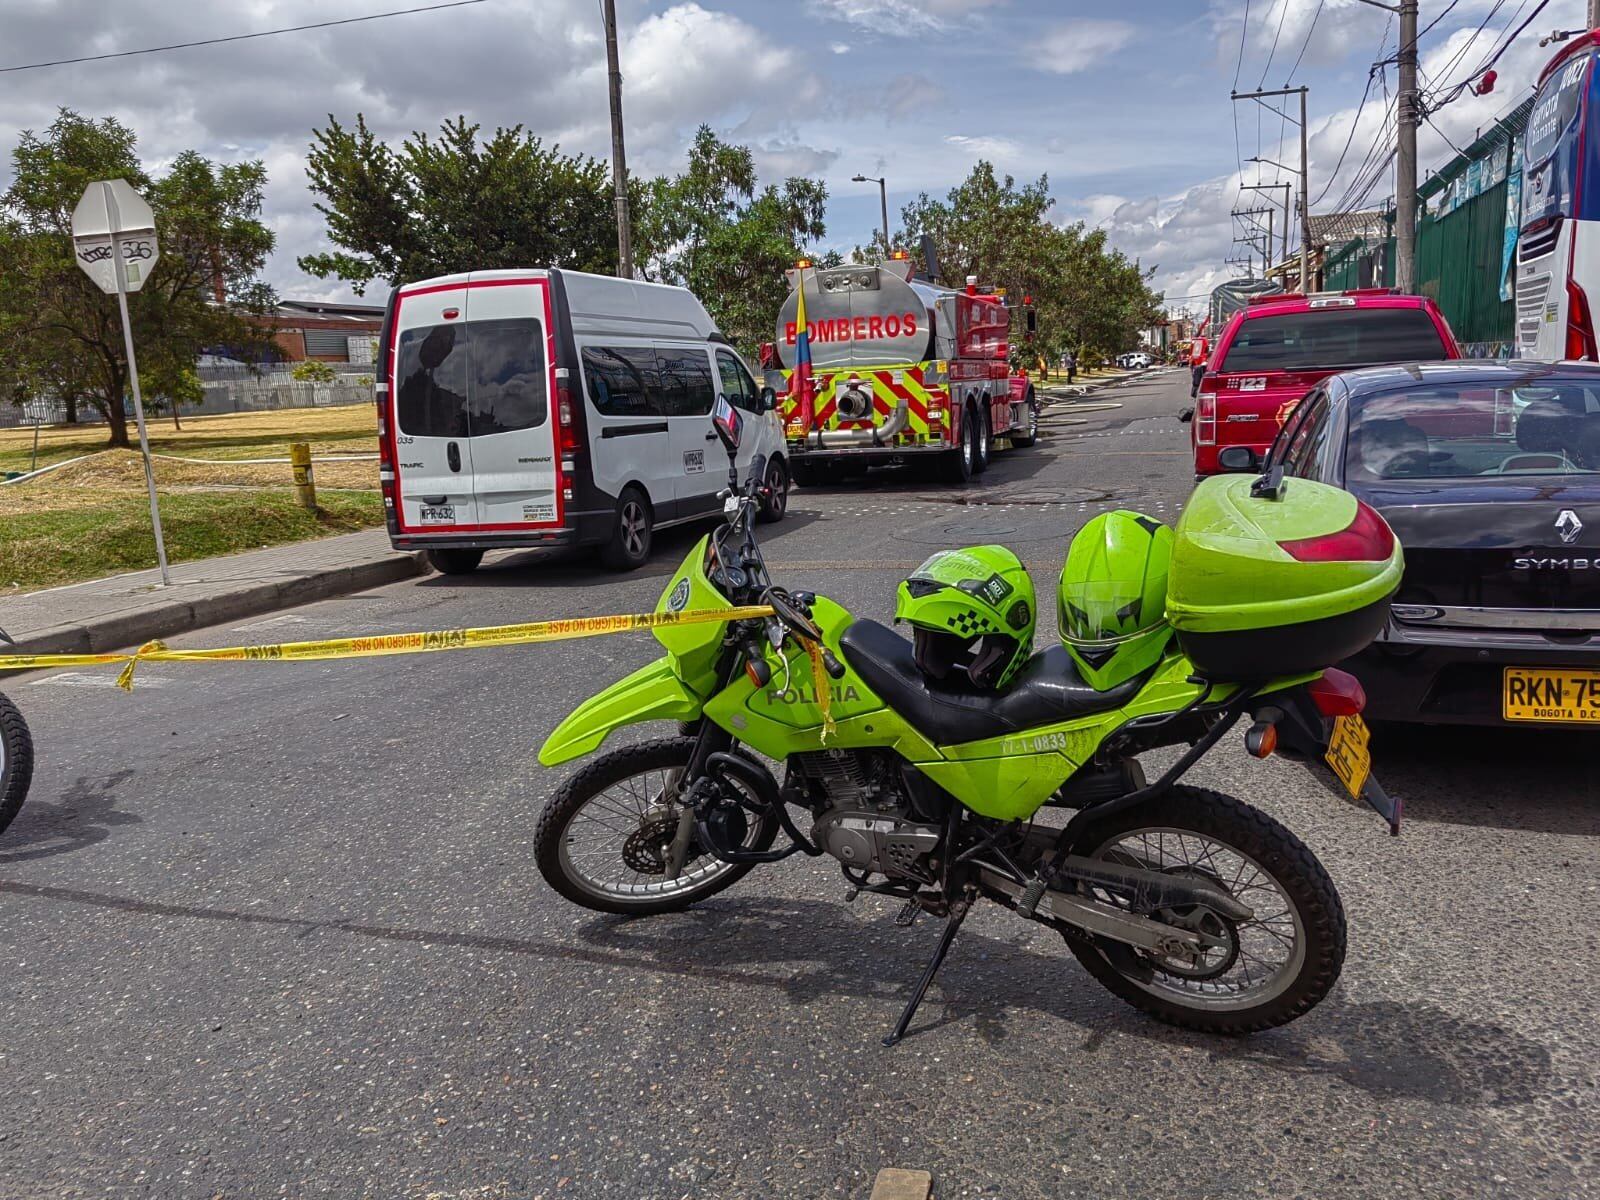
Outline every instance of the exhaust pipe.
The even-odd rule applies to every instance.
[[[811,438],[812,447],[817,449],[842,446],[869,446],[882,447],[891,443],[909,424],[909,410],[907,402],[903,398],[882,425],[867,429],[816,431]]]

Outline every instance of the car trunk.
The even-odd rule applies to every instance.
[[[1216,444],[1222,446],[1241,444],[1263,449],[1271,444],[1279,428],[1302,398],[1323,379],[1334,372],[1330,368],[1310,371],[1291,371],[1224,373],[1208,378],[1205,390],[1217,396],[1217,421]]]
[[[1395,613],[1404,619],[1409,610],[1406,606],[1540,610],[1600,610],[1600,482],[1572,485],[1553,476],[1467,487],[1429,485],[1359,487],[1359,494],[1384,514],[1404,547],[1405,571]],[[1436,624],[1451,624],[1450,616],[1420,612],[1410,616]],[[1574,534],[1568,512],[1580,526]]]

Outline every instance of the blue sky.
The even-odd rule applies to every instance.
[[[888,177],[892,212],[922,189],[942,194],[984,157],[1021,180],[1049,174],[1057,221],[1086,220],[1148,266],[1178,304],[1227,277],[1240,182],[1273,182],[1281,173],[1238,162],[1256,153],[1290,162],[1297,153],[1292,124],[1241,104],[1237,157],[1230,89],[1305,83],[1311,88],[1312,194],[1322,212],[1339,200],[1380,133],[1386,106],[1378,80],[1352,132],[1371,62],[1394,53],[1392,21],[1360,0],[1131,0],[1119,4],[1040,0],[618,0],[630,164],[637,173],[675,170],[698,123],[752,146],[765,178],[809,174],[830,184],[828,244],[847,249],[866,240],[878,223],[877,185],[850,183],[856,173]],[[280,240],[267,274],[285,296],[344,296],[341,284],[304,277],[294,258],[324,244],[321,220],[305,188],[304,157],[310,130],[330,113],[349,121],[359,110],[382,135],[396,139],[462,112],[490,127],[518,122],[567,149],[607,155],[610,142],[597,0],[488,0],[464,9],[99,64],[0,75],[0,151],[9,152],[18,129],[44,127],[60,105],[129,121],[153,167],[191,146],[217,158],[264,158],[271,177],[265,215]],[[416,0],[119,0],[0,0],[1,65],[225,35],[409,6]],[[1444,136],[1461,143],[1524,95],[1550,50],[1537,47],[1539,34],[1582,23],[1584,0],[1552,0],[1503,58],[1494,95],[1466,97],[1439,110],[1421,138],[1423,165],[1439,165],[1451,155]],[[1443,86],[1464,77],[1538,0],[1422,0],[1422,56],[1425,78]],[[1385,174],[1369,188],[1365,203],[1381,204],[1391,189]]]

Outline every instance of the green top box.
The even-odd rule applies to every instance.
[[[1225,475],[1209,478],[1196,487],[1175,530],[1176,539],[1169,581],[1167,617],[1179,634],[1223,634],[1326,621],[1382,604],[1386,615],[1387,601],[1399,585],[1403,569],[1402,547],[1380,515],[1348,492],[1307,479],[1283,479],[1278,499],[1252,494],[1254,475]]]

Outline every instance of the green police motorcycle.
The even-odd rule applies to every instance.
[[[1242,722],[1247,753],[1308,761],[1349,797],[1371,804],[1398,834],[1401,812],[1370,772],[1359,683],[1330,667],[1376,637],[1401,574],[1401,549],[1381,517],[1347,493],[1306,480],[1222,475],[1198,486],[1175,532],[1140,514],[1109,514],[1074,538],[1060,590],[1062,644],[1031,654],[1032,586],[1010,552],[989,546],[935,557],[901,587],[898,610],[918,627],[915,643],[825,597],[773,584],[754,533],[766,471],[757,461],[742,488],[731,467],[723,525],[693,548],[662,593],[657,611],[698,617],[652,630],[667,654],[584,702],[550,734],[538,757],[548,767],[593,754],[616,729],[649,722],[676,722],[677,734],[633,742],[597,756],[565,780],[542,810],[535,837],[539,871],[560,895],[598,912],[643,915],[674,911],[721,892],[754,868],[798,854],[836,859],[849,890],[902,900],[902,924],[924,912],[945,921],[933,954],[884,1044],[900,1040],[971,907],[985,900],[1059,932],[1082,966],[1111,991],[1157,1019],[1199,1031],[1242,1034],[1283,1024],[1314,1008],[1336,982],[1346,949],[1345,919],[1333,881],[1305,844],[1272,817],[1234,798],[1179,782],[1201,757]],[[740,435],[738,411],[718,402],[712,421],[731,455]],[[1164,747],[1183,748],[1155,780],[1147,778],[1139,756]],[[938,653],[952,638],[969,646],[967,655]]]

